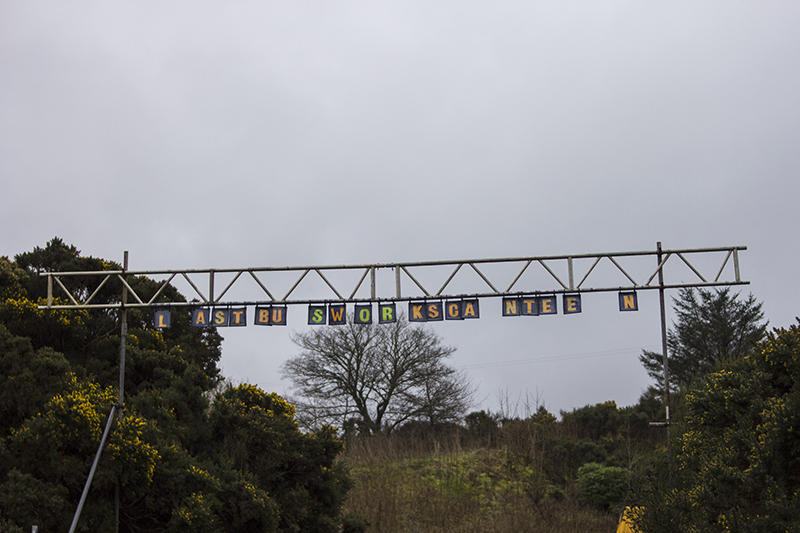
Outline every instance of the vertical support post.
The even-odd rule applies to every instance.
[[[657,244],[657,259],[659,266],[659,270],[658,274],[659,280],[659,290],[661,323],[661,328],[663,363],[664,385],[664,397],[666,413],[667,445],[668,455],[670,455],[670,445],[669,441],[670,437],[670,397],[669,378],[668,357],[667,334],[664,283],[663,273],[662,256],[662,245],[660,241]]]
[[[400,271],[401,269],[399,265],[397,265],[393,268],[395,268],[396,288],[396,295],[397,299],[401,299],[401,280]]]
[[[120,360],[119,377],[118,416],[120,423],[123,419],[124,389],[125,361],[126,353],[127,323],[127,311],[126,307],[127,301],[127,287],[123,285],[121,301],[120,314],[121,331],[120,336]],[[128,269],[128,251],[125,251],[123,265],[123,279],[127,280],[125,273]]]
[[[121,301],[121,313],[120,320],[121,324],[120,345],[119,380],[118,413],[118,419],[121,425],[123,419],[125,366],[126,360],[127,318],[127,311],[126,307],[127,301],[127,287],[123,285]],[[115,485],[115,532],[119,532],[120,500],[120,491],[119,480]],[[128,269],[128,251],[125,250],[123,264],[123,279],[127,280],[125,273]]]
[[[52,303],[52,290],[53,286],[52,281],[52,274],[48,274],[47,279],[47,304],[48,308],[51,307]]]
[[[371,299],[374,301],[376,298],[376,271],[375,266],[371,266],[370,269],[371,294]]]
[[[214,300],[215,302],[214,291],[214,270],[210,270],[209,273],[209,301],[213,306]]]
[[[574,290],[574,278],[573,261],[573,257],[569,257],[567,258],[568,266],[569,288],[570,292]]]

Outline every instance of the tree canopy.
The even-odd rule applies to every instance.
[[[295,336],[294,341],[303,351],[283,364],[283,373],[293,382],[309,426],[314,427],[322,422],[346,425],[349,421],[357,424],[362,433],[371,434],[379,432],[389,433],[403,422],[417,420],[435,424],[460,420],[470,406],[473,392],[472,386],[463,374],[445,364],[443,360],[454,352],[454,348],[445,346],[434,332],[420,325],[412,326],[403,315],[393,324],[355,324],[350,316],[346,325],[321,327]]]
[[[329,426],[304,434],[296,423],[294,408],[276,393],[267,393],[254,386],[225,384],[219,368],[222,337],[213,329],[191,328],[188,313],[174,312],[171,328],[160,331],[153,327],[152,313],[129,309],[124,418],[113,427],[78,526],[79,531],[113,531],[115,486],[119,484],[121,497],[120,530],[141,532],[338,531],[340,508],[350,483],[335,459],[344,446]],[[78,249],[57,239],[11,260],[0,256],[0,530],[24,531],[37,524],[41,531],[68,530],[112,405],[117,401],[120,323],[116,312],[96,310],[72,311],[37,309],[47,291],[37,272],[120,269],[115,263],[82,255]],[[144,277],[131,277],[128,282],[141,294],[155,295],[157,283]],[[74,290],[95,292],[97,279],[77,275],[68,279]],[[98,301],[117,302],[120,287],[108,282],[95,297]],[[182,298],[172,287],[169,298]]]
[[[676,451],[672,467],[665,465],[662,473],[651,477],[638,497],[642,510],[636,520],[641,530],[651,532],[738,531],[742,532],[795,531],[800,523],[800,386],[800,327],[794,326],[774,332],[751,353],[739,359],[730,361],[698,382],[686,395],[684,414],[674,428],[673,447]]]
[[[751,295],[744,299],[738,294],[731,294],[730,289],[712,290],[684,288],[680,290],[679,297],[673,300],[677,320],[667,333],[668,365],[671,389],[676,390],[681,384],[689,385],[697,378],[713,370],[717,362],[745,357],[765,337],[767,329],[760,303]],[[640,356],[640,360],[648,373],[660,386],[663,382],[663,355],[659,352],[645,351]]]

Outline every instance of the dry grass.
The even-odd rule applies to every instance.
[[[489,532],[540,533],[609,533],[616,530],[616,517],[580,506],[573,487],[556,487],[550,484],[538,470],[511,459],[506,448],[491,449],[478,447],[467,450],[457,436],[441,436],[437,438],[415,439],[377,438],[355,439],[349,443],[344,460],[350,467],[355,485],[348,497],[345,512],[358,514],[372,522],[370,531],[384,533],[485,533]]]

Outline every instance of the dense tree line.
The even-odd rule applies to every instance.
[[[344,447],[332,428],[325,426],[309,434],[299,431],[293,406],[277,395],[246,384],[235,386],[224,383],[219,367],[221,336],[213,329],[191,328],[188,316],[175,312],[171,328],[160,331],[153,327],[151,313],[129,309],[124,418],[114,426],[79,523],[78,531],[114,531],[115,486],[120,488],[120,531],[216,532],[223,531],[339,531],[340,508],[350,482],[336,459]],[[75,247],[54,239],[45,246],[9,259],[0,256],[0,531],[28,531],[33,524],[41,531],[67,531],[112,405],[117,401],[120,326],[117,311],[45,311],[37,308],[47,294],[41,271],[117,270],[119,264],[82,255]],[[85,294],[94,292],[98,278],[69,277],[69,289]],[[150,297],[157,289],[156,283],[141,276],[128,280],[138,293]],[[110,303],[118,300],[121,286],[107,283],[94,299]],[[181,298],[173,288],[169,298]]]

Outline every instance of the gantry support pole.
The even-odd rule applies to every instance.
[[[127,325],[127,283],[123,283],[120,313],[121,330],[120,337],[120,351],[119,374],[118,419],[121,426],[124,415],[124,386],[126,355]],[[120,488],[119,479],[115,484],[115,533],[119,533],[120,513]],[[128,271],[128,251],[124,251],[123,273]],[[123,280],[127,281],[127,276],[123,275]]]
[[[660,241],[657,244],[657,259],[660,266],[658,274],[659,282],[660,311],[661,319],[661,333],[663,364],[664,388],[664,395],[667,436],[667,452],[670,456],[670,392],[669,377],[668,356],[667,335],[666,312],[663,272],[662,255],[662,245]]]
[[[74,533],[84,506],[97,466],[106,443],[114,420],[114,416],[116,413],[121,424],[123,417],[124,385],[127,327],[127,310],[125,305],[127,301],[127,291],[126,284],[123,284],[120,319],[121,327],[119,378],[119,388],[118,403],[112,406],[111,411],[86,482],[70,528],[69,533]],[[115,531],[119,532],[120,489],[118,480],[115,486]],[[128,252],[124,251],[123,274],[128,268]]]

